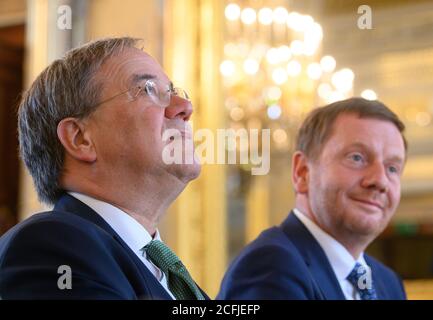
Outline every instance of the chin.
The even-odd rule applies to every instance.
[[[354,222],[351,229],[358,234],[364,235],[366,236],[370,235],[371,236],[376,236],[380,234],[384,229],[386,225],[383,220],[383,217],[371,217],[373,216],[368,217],[362,216],[361,220],[355,221]]]
[[[181,180],[186,183],[187,183],[195,179],[200,175],[201,169],[201,165],[196,163],[192,164],[186,164],[176,165],[175,171],[175,175]]]
[[[194,168],[190,168],[192,169],[187,171],[189,171],[189,176],[188,174],[189,180],[189,181],[193,180],[199,177],[199,176],[201,172],[201,166],[198,164],[194,164],[196,165],[190,165]]]

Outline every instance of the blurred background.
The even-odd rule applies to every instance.
[[[74,47],[93,39],[110,36],[132,36],[144,39],[144,49],[158,60],[176,85],[186,88],[192,99],[195,109],[192,120],[195,129],[206,128],[215,132],[218,128],[249,129],[271,129],[271,155],[270,170],[267,175],[251,175],[251,164],[218,165],[204,164],[200,178],[190,184],[170,209],[161,226],[162,238],[177,252],[201,286],[214,298],[227,266],[243,247],[267,227],[281,223],[293,206],[293,194],[290,179],[290,161],[295,133],[305,114],[314,107],[353,96],[381,100],[397,113],[406,124],[409,144],[409,157],[403,178],[401,204],[389,227],[369,248],[368,252],[394,269],[403,277],[410,299],[433,299],[433,1],[423,0],[227,0],[0,0],[0,234],[30,215],[44,209],[37,199],[33,185],[17,154],[16,110],[20,94],[49,63]]]

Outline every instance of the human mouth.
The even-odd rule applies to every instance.
[[[365,207],[367,207],[371,208],[375,210],[378,210],[383,211],[384,209],[384,205],[383,205],[379,202],[373,200],[365,199],[361,199],[353,198],[353,200],[361,204]]]
[[[174,122],[170,124],[172,125],[167,125],[163,130],[162,137],[163,135],[163,140],[167,140],[171,141],[178,140],[192,140],[193,138],[193,132],[191,126],[187,123],[182,123]]]

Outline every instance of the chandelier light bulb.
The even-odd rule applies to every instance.
[[[368,100],[377,100],[377,94],[371,89],[366,89],[361,92],[361,97]]]
[[[222,75],[226,77],[230,77],[234,74],[235,70],[235,65],[233,61],[229,60],[224,60],[220,65],[220,71]]]
[[[285,69],[280,67],[281,68],[276,68],[272,73],[272,78],[273,80],[277,85],[281,85],[287,81],[288,77],[288,75]]]
[[[258,20],[261,24],[265,25],[269,25],[272,23],[273,19],[273,13],[272,9],[266,7],[261,9],[260,9],[258,13]]]
[[[254,9],[250,8],[246,8],[242,10],[241,15],[241,21],[245,24],[249,25],[253,24],[256,20],[256,13]]]
[[[275,23],[282,24],[286,23],[288,16],[288,12],[286,8],[280,6],[280,7],[275,8],[273,12],[273,20]]]
[[[240,7],[236,4],[232,3],[228,5],[227,5],[225,9],[225,16],[227,20],[234,21],[239,19],[241,11]]]
[[[274,120],[278,119],[281,115],[282,111],[280,106],[278,105],[270,105],[267,110],[267,114],[270,119]]]
[[[325,56],[320,59],[320,64],[324,72],[331,72],[335,69],[336,65],[336,61],[332,56],[328,55]]]
[[[259,63],[254,59],[248,59],[244,61],[243,66],[245,73],[250,74],[248,75],[253,75],[257,73],[259,69]]]

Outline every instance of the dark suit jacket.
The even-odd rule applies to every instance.
[[[230,266],[223,280],[218,299],[346,299],[325,253],[316,240],[297,217],[292,212],[279,227],[274,227],[265,231],[254,241],[246,247]],[[405,293],[401,280],[393,271],[366,254],[364,259],[371,268],[374,284],[379,299],[405,299]]]
[[[66,193],[57,203],[52,212],[46,212],[34,215],[28,219],[17,225],[0,238],[0,298],[5,299],[171,299],[170,296],[144,264],[111,227],[107,224],[103,218],[86,205]],[[58,274],[58,268],[62,265],[70,266],[72,273],[72,289],[66,289],[60,290],[57,284],[64,271]]]

